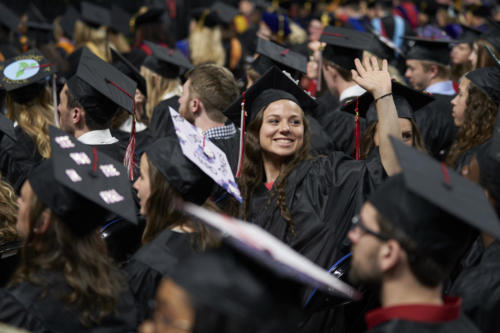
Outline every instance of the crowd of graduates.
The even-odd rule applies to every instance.
[[[25,6],[0,2],[0,332],[476,332],[500,332],[500,118],[500,5],[493,1],[403,0],[266,1],[154,0],[145,2],[95,1],[65,1],[61,12],[34,1]]]

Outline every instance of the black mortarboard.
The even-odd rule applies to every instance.
[[[213,189],[213,183],[209,177],[184,155],[177,138],[168,137],[157,140],[146,148],[145,152],[150,161],[162,174],[167,180],[177,191],[181,195],[183,199],[200,205],[209,197]]]
[[[275,101],[283,99],[293,101],[299,105],[304,111],[313,109],[317,106],[317,102],[294,81],[282,72],[274,65],[245,92],[245,110],[247,114],[247,124],[250,124],[255,118],[258,112],[263,108]],[[224,112],[226,116],[236,123],[240,123],[241,117],[241,104],[243,99],[241,96],[229,106]]]
[[[260,56],[252,63],[252,67],[261,74],[263,74],[274,64],[283,70],[288,70],[292,69],[305,74],[307,65],[307,57],[299,53],[290,50],[290,49],[268,40],[258,38],[256,51]],[[260,60],[261,56],[264,56],[273,61],[264,60],[264,58]],[[290,74],[294,74],[291,71]]]
[[[141,24],[157,22],[161,22],[162,21],[162,17],[165,12],[165,8],[159,7],[153,7],[151,8],[147,8],[145,12],[137,16],[134,21],[134,27],[137,27],[141,25]]]
[[[2,113],[0,111],[0,139],[4,134],[6,135],[14,141],[16,141],[16,137],[13,122],[9,119]]]
[[[458,43],[467,43],[471,45],[477,40],[478,40],[480,36],[483,32],[482,31],[463,24],[460,24],[461,28],[462,28],[462,32],[460,36],[456,41]]]
[[[28,10],[27,13],[28,17],[28,21],[40,23],[48,23],[48,21],[41,12],[36,6],[33,2],[30,2],[28,6]]]
[[[439,263],[446,263],[458,259],[465,249],[471,236],[471,226],[500,239],[500,224],[494,211],[480,186],[469,181],[454,171],[423,153],[406,145],[400,141],[392,138],[392,143],[402,169],[402,174],[391,177],[375,191],[368,199],[383,217],[396,227],[404,231],[416,244],[420,254],[430,256]]]
[[[414,112],[433,101],[434,99],[431,95],[405,86],[392,80],[392,92],[397,112],[399,118],[414,119]],[[356,113],[356,107],[358,107],[359,116],[366,118],[367,125],[377,121],[378,119],[376,108],[373,97],[370,92],[366,92],[355,99],[342,106],[341,110],[354,114]]]
[[[51,43],[53,40],[53,25],[46,23],[40,23],[32,21],[28,21],[26,24],[27,28],[28,28],[27,35],[30,40],[36,42],[36,45],[45,45]]]
[[[221,22],[219,17],[216,12],[211,10],[207,8],[201,7],[203,8],[196,8],[191,11],[191,17],[196,20],[198,25],[200,26],[204,26],[212,28],[218,25],[220,25]]]
[[[364,49],[369,49],[372,44],[375,43],[375,38],[372,34],[351,29],[345,28],[328,26],[324,28],[321,36],[320,41],[327,44],[322,53],[323,58],[347,70],[355,69],[354,60],[356,58],[362,59]]]
[[[82,96],[83,92],[78,83],[78,79],[83,81],[117,105],[131,113],[134,111],[134,99],[136,88],[136,82],[111,65],[105,62],[85,48],[82,52],[76,74],[67,81],[68,89],[78,98],[82,98],[87,96]]]
[[[500,117],[497,118],[494,134],[492,139],[487,141],[476,148],[476,153],[475,155],[480,169],[479,176],[479,183],[483,188],[487,189],[491,197],[494,199],[495,203],[494,207],[499,218],[500,216],[500,177],[498,177],[498,172],[500,169]]]
[[[124,35],[124,36],[128,36],[130,33],[130,24],[129,26],[130,19],[130,15],[124,10],[119,6],[113,4],[111,8],[111,29],[112,29]]]
[[[127,177],[127,172],[120,162],[114,160],[98,150],[94,147],[80,143],[77,139],[61,130],[51,126],[50,130],[52,158],[44,162],[31,173],[29,180],[34,191],[41,201],[45,203],[53,212],[78,233],[84,233],[92,231],[98,226],[104,223],[109,211],[114,213],[137,225],[136,212],[130,182]]]
[[[0,4],[0,25],[1,25],[12,31],[16,31],[19,20],[19,17],[11,10],[5,5],[1,3]]]
[[[55,66],[48,61],[37,49],[33,49],[23,54],[9,59],[0,65],[0,81],[1,87],[9,93],[16,102],[23,103],[28,101],[38,96],[45,87],[47,77],[55,73]]]
[[[373,30],[370,30],[370,34],[371,32],[375,38],[375,42],[370,44],[367,50],[373,54],[381,59],[386,59],[389,61],[394,58],[396,53],[401,54],[401,50],[390,40],[388,38],[377,33]]]
[[[214,3],[213,3],[210,9],[217,14],[218,17],[220,22],[224,23],[226,25],[230,25],[232,22],[235,16],[239,15],[239,10],[236,8],[225,3],[218,1]]]
[[[79,18],[79,14],[78,12],[73,6],[69,5],[61,18],[60,23],[65,35],[71,39],[73,38],[74,28],[75,23]]]
[[[146,82],[144,78],[140,73],[138,69],[131,63],[122,55],[117,51],[111,48],[112,60],[112,64],[123,73],[127,76],[135,81],[137,85],[137,87],[141,92],[141,93],[147,97],[147,93]]]
[[[481,89],[484,93],[488,95],[494,103],[498,106],[500,105],[500,87],[497,85],[500,80],[500,69],[497,65],[493,67],[489,67],[479,68],[470,72],[466,74],[466,77],[476,86]]]
[[[405,53],[405,58],[409,60],[417,60],[432,61],[441,64],[445,65],[449,65],[450,61],[450,43],[454,42],[451,40],[441,40],[433,39],[435,40],[421,38],[417,37],[407,36],[402,37],[407,40],[409,48],[406,54]]]
[[[500,25],[491,25],[491,27],[488,31],[481,34],[479,38],[488,42],[498,51],[500,50]]]
[[[193,67],[189,60],[185,57],[183,53],[176,49],[172,49],[160,46],[154,43],[145,40],[145,44],[152,50],[152,54],[145,59],[143,65],[144,66],[158,74],[167,78],[176,78],[183,74],[187,70],[191,69]]]
[[[80,15],[81,20],[93,27],[98,27],[102,26],[111,27],[112,21],[110,12],[107,8],[87,2],[83,2],[81,5],[81,17]]]

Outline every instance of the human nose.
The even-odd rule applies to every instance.
[[[286,121],[282,121],[280,124],[280,131],[283,132],[289,132],[290,130],[290,126],[288,122]]]

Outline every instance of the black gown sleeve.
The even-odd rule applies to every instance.
[[[44,333],[49,331],[44,325],[43,323],[32,310],[27,309],[17,298],[6,289],[0,289],[0,322],[21,328],[23,328],[31,332],[37,332]]]

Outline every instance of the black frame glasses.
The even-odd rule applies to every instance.
[[[374,231],[368,228],[363,224],[359,215],[360,214],[358,214],[353,217],[351,221],[352,223],[351,229],[360,228],[361,231],[366,234],[371,235],[383,241],[387,241],[391,238],[380,233]]]

